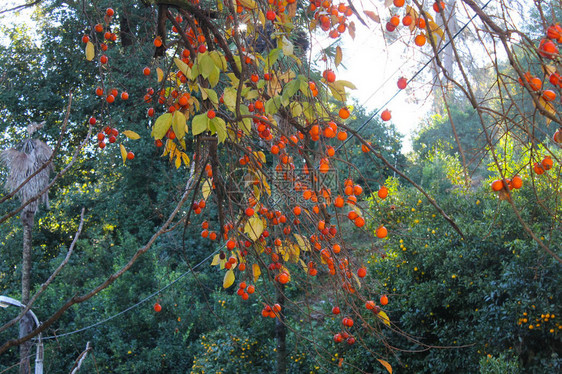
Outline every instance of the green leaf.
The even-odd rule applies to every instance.
[[[222,118],[218,117],[214,117],[214,118],[210,120],[210,126],[209,126],[211,130],[212,131],[216,132],[218,137],[219,143],[223,143],[227,136],[226,125],[225,121]]]
[[[191,80],[192,78],[192,72],[188,65],[176,57],[175,59],[174,57],[174,62],[175,64],[178,68],[187,78]]]
[[[281,97],[277,96],[268,100],[264,105],[266,113],[273,115],[273,114],[277,113],[281,105]]]
[[[218,106],[218,98],[217,94],[214,90],[207,88],[205,88],[201,87],[201,90],[203,99],[209,98],[208,99],[216,106]]]
[[[291,113],[293,117],[297,117],[301,115],[303,113],[303,109],[301,104],[297,102],[292,102],[290,105]]]
[[[214,62],[215,66],[221,70],[221,71],[225,71],[227,68],[227,64],[226,59],[223,54],[215,50],[209,53],[210,56]]]
[[[249,90],[248,92],[243,95],[247,100],[251,100],[257,98],[259,96],[259,92],[256,90]]]
[[[209,119],[206,113],[201,114],[197,115],[192,119],[192,127],[193,135],[195,136],[209,130]]]
[[[268,55],[266,59],[266,70],[270,70],[268,69],[275,64],[278,59],[281,52],[281,49],[277,48],[275,49],[273,49]]]
[[[299,89],[300,87],[300,81],[296,79],[293,79],[293,80],[286,84],[283,91],[283,95],[288,95],[289,98],[293,96]]]
[[[214,66],[212,71],[210,75],[209,76],[208,80],[211,86],[211,87],[215,87],[218,83],[220,78],[220,69],[215,66]]]
[[[186,121],[184,114],[179,111],[175,111],[173,114],[172,124],[174,133],[175,133],[177,138],[179,139],[183,139],[185,135]]]
[[[278,41],[282,44],[282,49],[283,53],[285,56],[289,56],[293,55],[294,51],[294,47],[291,41],[286,38],[288,37],[284,36]]]
[[[227,271],[224,277],[223,284],[223,288],[229,288],[234,283],[235,279],[234,271],[231,269]]]
[[[207,79],[210,75],[212,71],[215,66],[213,59],[209,56],[208,52],[203,54],[198,55],[198,61],[199,69],[201,73],[202,76]]]
[[[162,139],[172,124],[172,113],[165,113],[157,118],[154,125],[152,129],[151,136],[153,136],[155,140],[156,139]]]
[[[225,104],[230,111],[235,112],[236,104],[237,92],[234,88],[230,87],[226,87],[223,94],[223,99]]]

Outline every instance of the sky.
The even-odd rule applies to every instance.
[[[404,37],[389,45],[384,39],[380,24],[367,20],[370,30],[356,21],[357,30],[355,40],[348,35],[344,37],[342,46],[344,67],[337,69],[338,78],[350,81],[356,85],[357,90],[351,91],[351,95],[363,106],[369,110],[379,110],[390,109],[392,116],[391,120],[403,137],[403,151],[406,153],[411,150],[411,137],[421,122],[428,114],[431,108],[432,102],[426,82],[422,76],[409,83],[408,87],[404,90],[397,89],[397,80],[402,77],[409,79],[429,58],[414,50],[411,45],[405,44],[410,40],[408,31],[400,34]],[[397,92],[399,93],[390,103],[386,104]]]
[[[369,111],[380,109],[389,109],[392,114],[392,121],[402,136],[404,153],[411,151],[411,141],[412,135],[419,126],[420,122],[427,116],[431,108],[431,98],[427,84],[422,77],[410,83],[408,87],[400,92],[387,106],[383,107],[394,94],[399,91],[396,84],[399,78],[403,76],[409,79],[417,70],[421,64],[425,63],[430,57],[415,50],[407,43],[411,41],[408,31],[403,31],[399,34],[403,37],[390,44],[382,37],[383,33],[382,27],[391,14],[386,9],[386,15],[381,12],[382,24],[378,24],[365,17],[369,29],[355,19],[357,30],[355,40],[347,34],[342,39],[343,61],[339,68],[335,69],[338,79],[343,79],[352,82],[358,88],[350,92],[351,96]],[[9,13],[0,18],[0,24],[6,25],[14,22],[23,23],[33,29],[33,23],[31,16],[34,8],[29,8],[15,14]],[[334,40],[326,39],[313,41],[313,54],[321,48],[328,46]],[[0,6],[0,11],[24,3],[24,0],[4,0]]]

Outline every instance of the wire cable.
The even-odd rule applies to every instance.
[[[203,260],[194,266],[189,270],[183,273],[171,282],[166,285],[158,290],[149,295],[143,299],[129,307],[107,318],[97,322],[91,325],[69,332],[53,336],[46,337],[42,338],[44,340],[57,339],[61,337],[69,336],[101,325],[122,315],[134,309],[165,290],[169,288],[180,280],[189,274],[194,270],[206,262],[212,257],[220,251],[220,249],[217,249]]]

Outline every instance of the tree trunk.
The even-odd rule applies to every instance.
[[[281,313],[278,314],[278,318],[276,318],[276,324],[275,329],[277,345],[276,350],[277,370],[277,374],[286,374],[287,370],[287,364],[286,359],[287,355],[286,348],[286,330],[284,314],[284,289],[284,285],[280,285],[276,290],[276,296],[277,302],[281,307]]]
[[[22,271],[22,293],[21,302],[26,305],[29,301],[30,297],[31,259],[32,241],[32,232],[34,220],[34,213],[29,211],[25,211],[22,213],[23,237],[23,248]],[[31,350],[31,341],[28,341],[20,345],[20,374],[28,374],[31,372],[29,355]],[[20,321],[19,338],[23,337],[31,332],[33,327],[33,321],[28,312]]]
[[[120,14],[120,35],[121,43],[122,47],[127,47],[132,45],[133,44],[132,35],[130,28],[128,15],[127,12],[124,12]]]

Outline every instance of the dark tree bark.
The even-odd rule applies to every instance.
[[[122,47],[127,47],[132,45],[133,43],[132,36],[130,28],[128,15],[127,12],[123,12],[120,16],[120,35],[121,43]]]
[[[166,16],[168,9],[168,5],[164,4],[158,4],[158,14],[157,35],[162,39],[162,46],[155,48],[154,57],[159,57],[164,56],[166,48],[165,46],[166,42],[166,24],[167,16]]]
[[[30,297],[31,275],[31,262],[32,240],[32,232],[34,221],[34,213],[30,211],[24,211],[22,214],[23,235],[22,284],[22,294],[21,301],[25,306],[29,301]],[[28,374],[31,372],[30,367],[30,361],[29,357],[31,349],[31,341],[28,341],[20,345],[20,374]],[[32,331],[34,323],[28,312],[20,321],[19,336],[20,338],[27,335]]]

